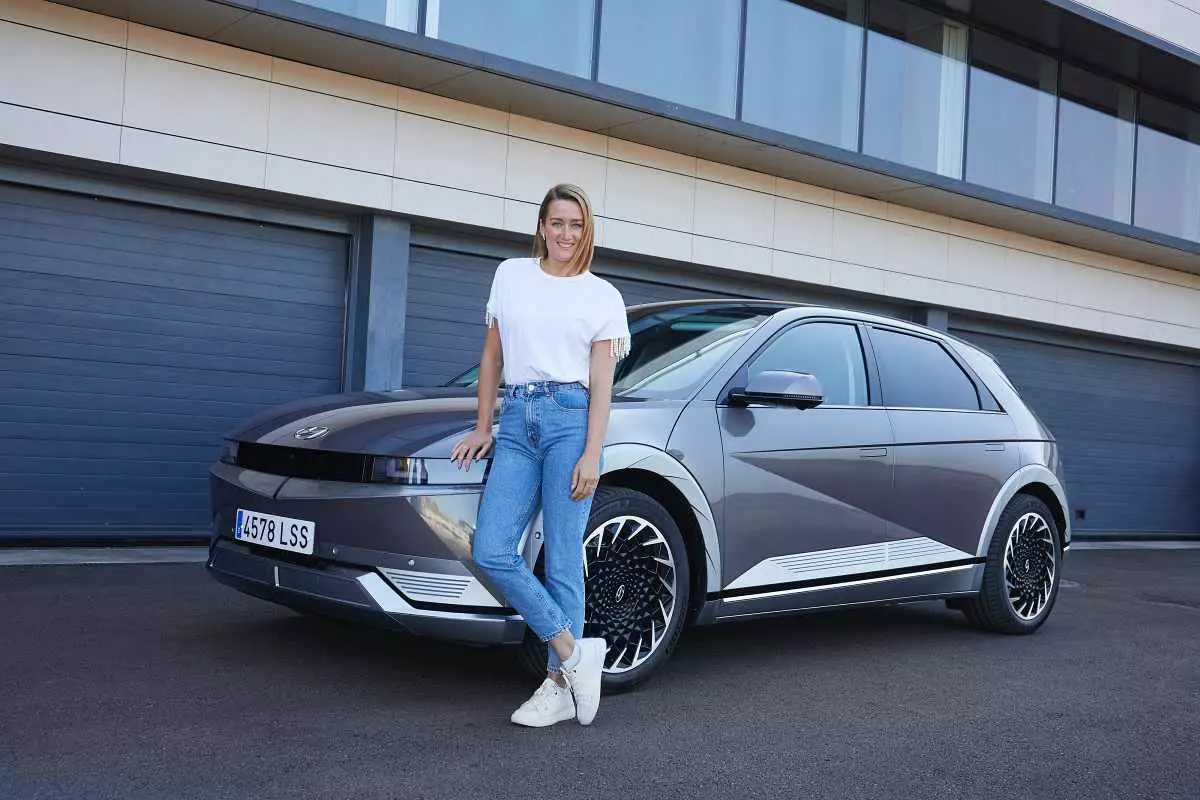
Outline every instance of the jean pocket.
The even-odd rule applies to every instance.
[[[589,392],[581,387],[564,387],[555,389],[549,395],[551,400],[554,405],[564,410],[575,411],[586,411],[589,406]]]

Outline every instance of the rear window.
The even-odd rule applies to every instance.
[[[879,366],[883,401],[886,406],[899,407],[962,410],[981,410],[980,399],[973,382],[941,344],[934,340],[874,327],[871,331],[871,339]]]

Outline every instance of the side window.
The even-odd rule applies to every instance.
[[[817,322],[800,324],[786,331],[773,341],[751,361],[747,368],[748,379],[763,371],[782,370],[811,373],[818,378],[824,392],[826,405],[863,406],[869,405],[864,355],[857,328],[850,324]]]
[[[980,410],[980,401],[974,384],[958,364],[940,344],[933,340],[882,329],[871,329],[871,338],[879,366],[884,404],[893,407],[905,407],[962,410]]]

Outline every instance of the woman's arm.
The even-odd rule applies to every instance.
[[[598,483],[601,456],[609,419],[616,361],[612,353],[610,340],[592,342],[589,369],[589,384],[590,396],[587,435],[584,453],[576,466],[572,479],[572,499],[579,500],[591,495]]]

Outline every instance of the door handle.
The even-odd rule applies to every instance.
[[[990,452],[1002,452],[1006,450],[1006,447],[1004,443],[989,443],[985,445],[985,451]]]
[[[859,452],[861,458],[878,458],[887,456],[887,448],[879,447],[877,448],[860,448]]]

